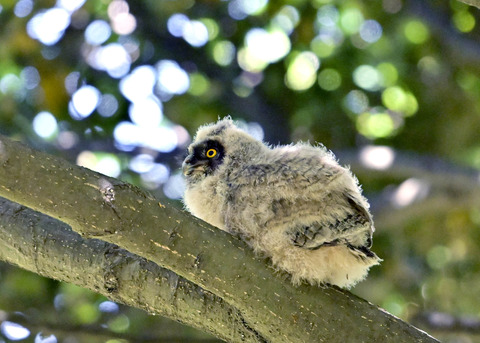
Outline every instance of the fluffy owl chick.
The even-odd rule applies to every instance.
[[[370,250],[374,228],[367,201],[361,194],[361,190],[356,179],[349,170],[340,166],[333,155],[322,146],[315,147],[302,143],[286,146],[270,147],[238,128],[233,121],[228,118],[206,126],[200,127],[192,143],[188,148],[188,155],[183,163],[183,170],[186,180],[186,189],[183,203],[192,214],[221,229],[240,236],[256,251],[271,258],[274,265],[291,274],[293,283],[298,285],[303,279],[313,284],[327,283],[349,288],[366,277],[369,268],[382,261]]]

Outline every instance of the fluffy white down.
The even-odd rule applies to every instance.
[[[310,249],[293,245],[291,236],[292,228],[312,225],[312,223],[333,223],[353,213],[357,207],[363,209],[370,219],[369,223],[363,223],[344,231],[323,229],[315,242],[330,242],[336,239],[345,239],[356,246],[365,246],[365,238],[375,230],[368,211],[369,206],[361,191],[356,179],[349,170],[338,165],[333,155],[322,146],[314,147],[307,144],[299,144],[272,148],[253,138],[236,127],[231,120],[225,119],[216,123],[202,127],[198,131],[192,146],[208,139],[220,142],[225,147],[225,159],[214,173],[194,182],[188,179],[184,199],[185,206],[192,214],[221,229],[242,236],[256,252],[269,256],[276,267],[289,273],[295,285],[305,280],[312,284],[327,283],[349,288],[365,278],[370,267],[382,261],[374,254],[368,256],[360,251],[355,251],[343,244],[323,246],[317,249]],[[343,194],[348,194],[355,204],[353,209]]]

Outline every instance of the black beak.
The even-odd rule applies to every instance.
[[[188,155],[182,164],[182,169],[184,176],[188,176],[196,172],[205,172],[204,166],[209,162],[206,160],[200,160],[196,159],[193,155]]]

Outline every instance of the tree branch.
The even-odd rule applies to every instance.
[[[0,136],[0,196],[56,218],[70,225],[72,229],[87,237],[100,237],[104,240],[122,247],[178,274],[221,298],[241,313],[245,326],[258,334],[258,341],[285,342],[333,342],[356,341],[413,342],[437,342],[434,338],[346,291],[333,287],[318,288],[305,285],[296,288],[281,275],[268,268],[265,261],[256,257],[244,242],[181,211],[168,204],[160,203],[149,194],[131,185],[70,164],[65,161],[31,149]],[[155,297],[152,293],[151,303],[146,299],[147,306],[155,303]],[[234,336],[229,341],[241,341],[242,337]],[[190,319],[186,317],[185,322],[190,324]]]
[[[464,3],[468,5],[476,7],[480,9],[480,0],[457,0]]]
[[[63,223],[15,203],[0,198],[0,259],[9,263],[50,278],[75,284],[101,294],[117,302],[142,309],[154,314],[165,316],[211,333],[225,340],[235,341],[234,336],[245,336],[244,342],[258,342],[257,335],[245,326],[241,314],[218,297],[206,291],[168,270],[159,267],[154,263],[132,254],[112,244],[94,239],[83,239]]]

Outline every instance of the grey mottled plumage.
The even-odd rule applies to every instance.
[[[305,280],[313,284],[328,283],[348,288],[365,278],[370,267],[379,263],[380,259],[370,250],[374,228],[367,201],[362,195],[356,179],[349,170],[340,166],[332,154],[322,146],[315,147],[302,143],[271,148],[238,128],[229,118],[199,129],[183,164],[183,169],[187,184],[184,199],[187,209],[196,216],[221,229],[241,236],[257,251],[270,257],[275,266],[290,273],[295,284]]]

